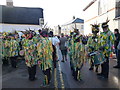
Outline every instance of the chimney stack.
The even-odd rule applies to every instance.
[[[13,7],[13,0],[6,0],[6,6]]]
[[[73,16],[73,19],[75,19],[75,16]]]

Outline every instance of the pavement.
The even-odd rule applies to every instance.
[[[81,73],[82,81],[78,81],[80,82],[74,80],[71,73],[69,61],[69,56],[68,59],[65,63],[64,61],[64,63],[60,61],[57,62],[57,68],[53,70],[52,75],[52,77],[50,85],[47,87],[46,88],[78,88],[115,88],[120,89],[120,69],[114,69],[113,66],[116,65],[116,59],[110,59],[110,67],[109,78],[108,80],[104,79],[101,79],[97,77],[96,72],[92,71],[89,71],[89,64],[87,63],[86,62],[81,70]],[[43,88],[41,85],[43,81],[44,76],[42,72],[38,66],[37,68],[37,72],[36,74],[37,80],[33,81],[29,81],[28,79],[28,75],[27,68],[25,64],[24,60],[20,60],[18,64],[18,68],[13,68],[9,65],[10,66],[2,66],[2,88]],[[100,68],[99,71],[100,73]]]

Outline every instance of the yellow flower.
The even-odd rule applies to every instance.
[[[106,39],[108,38],[105,36],[103,36],[104,41]]]
[[[108,49],[110,47],[106,46],[105,49]]]
[[[114,37],[110,36],[110,40],[113,40],[113,38]]]
[[[5,32],[4,31],[3,36],[7,36],[8,34],[9,33]]]

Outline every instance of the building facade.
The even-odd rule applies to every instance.
[[[54,29],[52,30],[55,36],[56,35],[61,35],[61,26],[59,24],[58,26],[54,26]]]
[[[106,21],[108,17],[109,21],[110,19],[109,23],[108,23],[111,30],[112,31],[114,31],[115,28],[118,28],[120,31],[120,17],[119,19],[120,15],[120,0],[94,0],[88,4],[83,10],[85,15],[84,20],[85,34],[87,34],[91,33],[91,25],[89,24],[95,24],[93,23],[101,24],[101,23]],[[102,31],[101,27],[100,30]]]
[[[80,34],[84,34],[84,20],[82,19],[77,18],[75,19],[74,19],[71,21],[63,25],[61,25],[61,33],[64,33],[65,35],[69,35],[71,34],[69,33],[74,31],[74,29],[78,29]]]
[[[44,18],[43,13],[43,9],[41,8],[25,7],[18,7],[12,6],[13,4],[9,2],[6,2],[6,5],[0,5],[0,13],[1,11],[0,18],[0,25],[1,29],[0,30],[2,32],[6,31],[10,32],[14,30],[19,31],[28,29],[37,30],[41,28],[40,23],[41,17],[42,19]]]

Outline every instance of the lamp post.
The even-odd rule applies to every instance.
[[[58,27],[58,34],[61,35],[61,28],[59,24]]]

